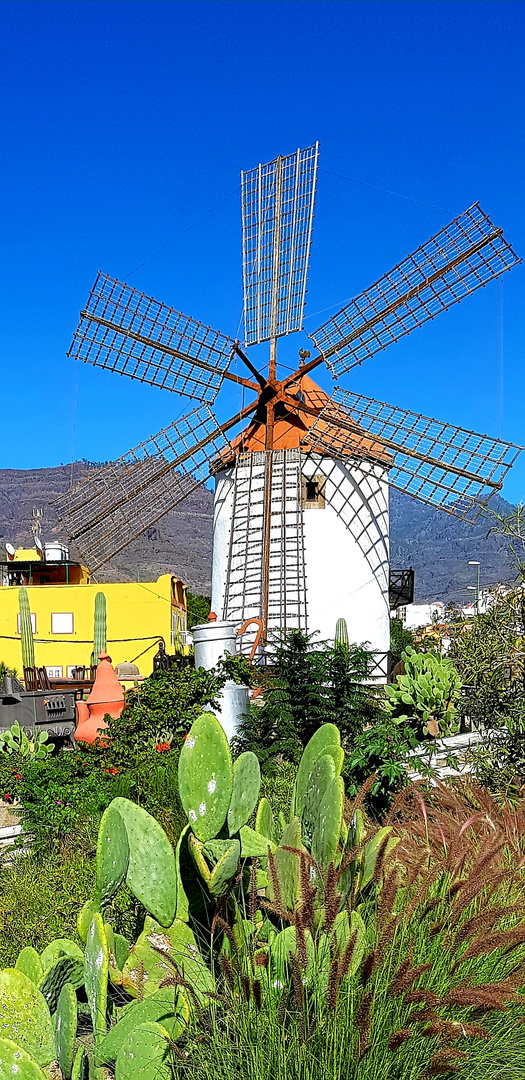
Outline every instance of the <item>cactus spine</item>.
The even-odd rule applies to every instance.
[[[20,627],[22,651],[22,662],[24,668],[31,668],[35,666],[34,643],[30,608],[28,595],[25,587],[21,587],[19,594]]]
[[[107,637],[107,621],[106,598],[104,592],[98,592],[95,597],[94,618],[94,646],[91,658],[92,667],[98,665],[99,656],[102,651],[106,651]]]
[[[348,648],[349,644],[347,624],[345,618],[339,618],[336,623],[335,642],[336,647],[341,647]]]

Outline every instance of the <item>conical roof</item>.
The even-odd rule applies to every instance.
[[[287,389],[289,396],[298,398],[297,412],[291,412],[283,402],[276,402],[273,437],[273,450],[302,449],[306,454],[309,449],[308,445],[300,446],[306,434],[316,422],[316,417],[300,410],[300,402],[316,409],[323,409],[330,399],[328,395],[307,375],[303,375]],[[345,431],[334,457],[357,457],[377,460],[386,465],[391,464],[391,456],[386,448],[368,435],[364,430],[360,429],[354,433]],[[235,454],[260,452],[265,450],[266,423],[255,414],[244,430],[231,443]],[[323,421],[319,421],[317,431],[321,434],[324,426]],[[227,463],[222,454],[222,466]]]

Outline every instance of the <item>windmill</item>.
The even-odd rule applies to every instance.
[[[471,523],[502,482],[521,448],[338,388],[328,397],[309,377],[322,364],[337,379],[521,261],[477,202],[312,333],[313,350],[301,350],[298,370],[279,378],[277,371],[277,340],[302,329],[313,223],[319,143],[241,174],[244,304],[244,345],[104,274],[98,275],[68,355],[102,368],[192,399],[198,404],[175,423],[91,475],[55,502],[59,518],[94,572],[212,476],[216,477],[212,604],[219,618],[239,622],[258,614],[266,630],[294,626],[322,630],[326,612],[349,615],[344,606],[369,622],[352,636],[388,650],[388,490],[390,486]],[[225,379],[252,393],[252,400],[226,422],[220,424],[210,409]],[[251,346],[270,343],[267,375],[247,356]],[[230,370],[235,358],[245,365],[245,376]],[[229,434],[247,419],[249,423],[232,442]],[[326,602],[337,581],[339,594]]]

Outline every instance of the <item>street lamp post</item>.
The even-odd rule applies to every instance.
[[[476,615],[479,615],[479,609],[480,587],[480,561],[474,560],[470,560],[468,563],[469,566],[472,565],[477,567],[477,578],[475,598],[476,611]]]

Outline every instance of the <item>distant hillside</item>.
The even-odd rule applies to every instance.
[[[391,561],[393,568],[413,566],[416,572],[416,599],[467,600],[466,586],[475,580],[474,568],[467,566],[469,559],[480,559],[482,583],[511,580],[513,575],[506,542],[500,537],[485,537],[490,523],[482,516],[475,526],[470,526],[391,489]],[[172,571],[182,577],[193,591],[209,594],[211,587],[212,492],[201,488],[110,562],[98,576],[100,581],[131,580],[154,580],[163,572]],[[44,538],[60,537],[56,519],[49,504],[60,493],[85,474],[89,467],[86,463],[78,462],[71,465],[39,470],[0,470],[0,542],[9,541],[19,546],[31,543],[31,514],[34,507],[44,508]],[[496,495],[492,504],[501,512],[510,512],[511,506]]]

